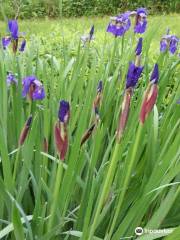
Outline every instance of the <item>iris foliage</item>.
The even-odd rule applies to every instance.
[[[166,27],[159,29],[159,24],[149,24],[147,31],[143,36],[143,46],[141,62],[144,67],[143,72],[133,93],[127,125],[122,136],[120,143],[116,143],[115,135],[126,84],[126,76],[129,64],[134,58],[134,53],[138,39],[138,35],[134,35],[132,28],[121,38],[115,38],[104,30],[97,31],[95,23],[95,39],[83,45],[80,40],[81,33],[78,29],[78,24],[73,30],[71,20],[61,20],[60,30],[41,36],[37,34],[27,34],[27,45],[25,51],[14,54],[10,48],[0,50],[0,225],[0,239],[36,239],[40,240],[73,239],[93,240],[108,239],[116,240],[125,238],[136,239],[135,228],[139,226],[148,229],[171,229],[173,233],[146,234],[137,239],[157,239],[162,237],[167,240],[179,239],[180,233],[179,225],[180,221],[180,151],[179,147],[180,109],[178,102],[180,97],[180,87],[179,83],[180,69],[180,59],[177,51],[174,56],[168,51],[160,53],[159,46],[160,39],[158,31],[166,31]],[[58,119],[59,100],[64,99],[70,103],[70,115],[67,127],[69,146],[64,161],[59,159],[54,139],[54,127]],[[139,115],[144,92],[148,85],[152,69],[156,62],[159,67],[158,97],[153,109],[143,125],[139,122]],[[34,75],[43,84],[46,95],[43,100],[32,101],[22,97],[22,78]],[[96,96],[98,81],[102,80],[103,86],[101,104],[98,110],[100,118],[99,122],[91,137],[81,147],[81,140],[84,133],[91,123],[93,116],[93,102]],[[16,84],[8,85],[6,81],[7,72],[12,72],[16,77]],[[28,127],[28,134],[22,145],[17,143],[24,127]],[[26,122],[29,117],[31,121]],[[172,32],[176,31],[171,27]]]

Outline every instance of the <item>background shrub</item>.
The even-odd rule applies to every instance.
[[[3,19],[5,14],[8,18],[12,18],[18,14],[19,18],[38,18],[47,16],[50,17],[55,18],[59,16],[69,17],[90,16],[109,15],[117,13],[126,10],[130,9],[131,10],[141,6],[147,7],[151,14],[163,13],[180,12],[180,4],[179,0],[135,0],[137,1],[131,0],[110,0],[112,1],[106,0],[0,0],[1,8],[0,18]]]

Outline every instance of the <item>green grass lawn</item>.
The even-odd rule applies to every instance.
[[[109,21],[109,16],[101,18],[97,17],[91,17],[73,18],[69,19],[51,20],[47,19],[29,20],[20,21],[19,25],[22,32],[26,32],[29,37],[32,34],[49,36],[50,33],[57,31],[60,35],[63,33],[68,35],[69,37],[75,34],[81,34],[88,31],[88,30],[93,23],[95,26],[97,38],[100,36],[104,36],[104,32],[106,28]],[[172,33],[180,34],[180,15],[176,14],[172,15],[165,15],[153,16],[149,17],[149,24],[148,28],[157,27],[156,39],[160,38],[165,33],[167,28],[170,28],[172,31]],[[1,30],[1,34],[5,32],[6,28],[6,24],[0,21]]]
[[[6,50],[0,48],[0,239],[7,240],[77,240],[123,240],[128,239],[151,240],[155,239],[174,240],[180,240],[180,151],[179,147],[180,139],[179,131],[180,127],[180,108],[177,102],[180,98],[180,65],[179,50],[173,55],[168,52],[160,53],[159,44],[162,37],[170,27],[171,33],[180,37],[180,15],[148,17],[148,30],[143,36],[143,49],[140,63],[144,68],[136,87],[126,89],[126,81],[129,62],[136,60],[135,49],[140,35],[135,35],[131,28],[123,38],[115,38],[105,31],[110,17],[51,20],[28,20],[19,22],[19,32],[26,32],[27,45],[25,52],[13,54],[11,45]],[[22,78],[34,75],[44,85],[45,99],[34,101],[32,97],[36,87],[31,82],[27,97],[22,98]],[[70,103],[69,122],[58,120],[59,101],[63,99]],[[95,39],[83,47],[80,38],[82,34],[89,32],[93,23],[95,27]],[[122,113],[128,113],[126,118],[127,122],[123,130],[120,142],[116,141],[116,132],[118,128],[120,116],[126,116]],[[149,82],[155,63],[159,65],[159,77],[157,83]],[[15,74],[18,83],[8,86],[6,82],[7,72]],[[61,158],[59,152],[68,135],[68,149],[63,162]],[[140,114],[145,102],[147,118],[143,124]],[[144,228],[144,234],[137,238],[134,230],[138,227]],[[5,36],[6,23],[0,22],[0,35]],[[101,91],[96,88],[101,80],[103,87]],[[81,147],[83,136],[90,136]],[[26,122],[29,117],[32,116],[32,122]],[[62,137],[59,141],[58,128]]]

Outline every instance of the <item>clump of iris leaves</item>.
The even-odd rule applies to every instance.
[[[108,239],[108,232],[113,232],[111,240],[126,239],[136,239],[135,228],[140,227],[148,229],[168,229],[171,233],[165,231],[154,235],[148,234],[137,239],[157,239],[176,240],[180,239],[180,185],[180,136],[179,131],[180,121],[179,117],[180,111],[177,101],[180,96],[179,78],[180,74],[180,59],[166,52],[160,54],[158,46],[151,48],[156,36],[157,26],[153,26],[143,37],[143,51],[141,60],[144,67],[143,73],[133,94],[129,116],[124,135],[119,145],[116,164],[108,176],[110,185],[103,201],[102,207],[95,224],[93,224],[101,194],[104,185],[115,148],[115,134],[124,92],[126,75],[129,63],[133,58],[137,40],[131,30],[122,38],[114,38],[106,33],[100,36],[95,32],[95,40],[83,48],[75,33],[68,40],[64,35],[53,45],[50,40],[42,41],[35,37],[29,40],[27,48],[23,54],[14,55],[10,49],[0,51],[0,219],[0,239],[36,239],[40,240],[53,239],[88,239],[90,232],[94,232],[93,240]],[[19,82],[25,76],[34,74],[42,81],[46,92],[46,98],[42,101],[36,102],[34,107],[35,111],[31,130],[23,146],[19,150],[17,144],[20,133],[29,114],[29,102],[21,97],[21,84],[7,88],[6,77],[8,70],[16,74]],[[70,118],[68,126],[69,138],[69,148],[64,162],[59,160],[54,143],[53,129],[56,121],[60,99],[66,99],[70,102],[71,108]],[[143,95],[149,81],[150,74],[156,61],[159,65],[160,78],[158,83],[159,91],[157,101],[140,134],[138,133],[139,119],[139,113]],[[93,101],[96,95],[96,89],[99,79],[103,81],[103,95],[100,110],[101,121],[91,138],[80,148],[81,137],[91,122]],[[129,171],[134,145],[137,150],[134,163],[128,184],[124,180]],[[16,182],[12,176],[12,170],[17,157],[20,161]],[[48,153],[44,152],[42,141],[44,136],[49,140]],[[119,202],[123,203],[112,228],[112,224]],[[126,193],[121,200],[121,193],[125,188]],[[49,46],[51,51],[46,52]],[[54,37],[52,33],[52,42]]]

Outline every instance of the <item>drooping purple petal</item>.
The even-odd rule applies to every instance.
[[[8,88],[11,84],[13,84],[17,85],[18,82],[15,76],[15,75],[10,72],[7,74],[7,76],[6,80]]]
[[[178,45],[179,40],[176,36],[172,35],[170,40],[169,49],[172,54],[174,54],[176,52]]]
[[[128,71],[126,79],[126,88],[133,87],[135,87],[136,83],[137,85],[138,80],[140,77],[143,70],[143,67],[139,66],[140,67],[135,66],[135,64],[131,62],[130,62]]]
[[[112,23],[109,23],[109,24],[106,31],[112,33],[114,36],[116,33],[116,25]]]
[[[45,97],[45,91],[43,85],[41,84],[40,86],[38,85],[39,86],[35,85],[35,89],[32,94],[32,99],[35,100],[43,100]]]
[[[154,66],[154,68],[150,78],[150,81],[154,83],[157,83],[159,78],[159,70],[157,62]]]
[[[11,37],[3,37],[2,40],[2,45],[5,50],[6,48],[11,42]]]
[[[9,20],[8,23],[9,33],[10,31],[11,37],[15,40],[17,40],[19,35],[18,28],[18,24],[16,20]]]
[[[19,49],[19,51],[23,52],[25,48],[26,44],[26,40],[24,38]]]
[[[108,26],[107,28],[107,32],[109,32],[113,34],[113,35],[117,37],[118,36],[123,36],[128,29],[130,28],[131,24],[130,18],[129,18],[131,14],[131,12],[127,11],[129,12],[126,12],[122,14],[115,17],[111,17],[111,21]]]
[[[142,44],[143,38],[139,38],[138,45],[137,43],[136,50],[135,51],[136,55],[140,55],[142,52]]]
[[[59,111],[58,113],[58,117],[60,122],[64,123],[68,122],[70,113],[70,107],[69,102],[65,101],[66,100],[61,100],[60,103]]]
[[[168,47],[168,43],[166,39],[162,39],[160,42],[160,50],[161,52],[165,52],[166,51]]]
[[[147,21],[146,20],[142,21],[138,20],[138,22],[135,26],[134,31],[136,33],[140,33],[141,34],[145,32],[147,25]]]
[[[175,54],[175,51],[176,53],[178,47],[179,39],[177,36],[173,35],[167,35],[163,36],[160,42],[160,51],[163,52],[167,50],[167,49],[169,50],[171,54]]]

